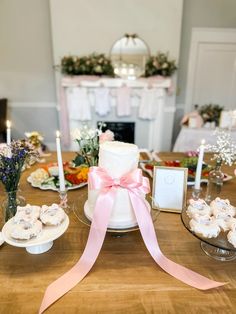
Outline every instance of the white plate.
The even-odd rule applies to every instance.
[[[59,189],[55,187],[55,188],[50,185],[45,185],[37,184],[33,183],[33,181],[31,177],[31,174],[27,179],[27,180],[33,187],[38,188],[42,190],[49,190],[58,191]],[[83,183],[82,183],[78,185],[74,185],[70,187],[67,187],[67,190],[72,190],[80,188],[88,184],[87,183],[87,182]]]
[[[147,164],[145,163],[140,162],[139,164],[141,169],[145,172],[152,178],[153,178],[153,170],[149,169],[146,169],[145,165]],[[225,178],[224,176],[223,182],[225,182],[231,180],[233,177],[225,173],[224,174]],[[195,182],[193,181],[189,181],[188,180],[187,185],[191,186],[194,185]],[[207,183],[208,181],[208,179],[201,179],[201,183]]]
[[[13,222],[13,218],[12,218],[4,225],[2,230],[2,234],[4,241],[13,246],[25,248],[35,247],[39,247],[49,243],[60,237],[67,229],[69,225],[69,218],[66,214],[65,220],[58,226],[43,226],[42,232],[36,237],[32,238],[28,240],[17,240],[12,238],[10,234],[15,225]]]

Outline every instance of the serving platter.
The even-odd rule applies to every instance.
[[[28,180],[26,181],[30,183],[32,187],[38,188],[42,190],[46,190],[59,191],[59,188],[44,184],[44,185],[34,183],[31,176],[30,176],[26,179]],[[67,190],[72,190],[84,187],[86,184],[87,186],[87,182],[83,182],[85,183],[82,183],[78,185],[73,185],[69,187],[67,187]]]

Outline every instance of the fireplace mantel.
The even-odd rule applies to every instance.
[[[144,78],[140,78],[136,80],[127,80],[116,78],[101,78],[90,76],[75,76],[73,77],[62,77],[61,82],[61,93],[59,111],[61,126],[61,130],[65,140],[67,135],[67,142],[64,148],[70,150],[77,150],[78,148],[77,144],[72,141],[70,137],[70,134],[73,129],[81,127],[84,122],[68,118],[68,113],[66,101],[66,89],[69,88],[82,87],[87,89],[87,91],[91,108],[92,119],[87,123],[92,127],[96,127],[98,121],[125,122],[135,122],[135,143],[141,148],[145,148],[158,151],[163,150],[168,151],[171,147],[171,141],[175,108],[175,97],[173,92],[171,93],[173,86],[173,80],[169,78],[158,77]],[[94,102],[94,98],[93,94],[95,89],[107,87],[112,90],[124,86],[131,87],[133,91],[139,91],[145,88],[159,89],[161,93],[161,98],[157,105],[158,107],[158,113],[154,120],[146,120],[138,118],[138,111],[140,100],[138,97],[132,96],[131,103],[131,115],[127,117],[120,117],[116,116],[116,98],[111,96],[111,110],[109,114],[103,117],[102,117],[95,113]],[[67,119],[68,125],[66,126],[66,120]]]
[[[135,80],[131,80],[118,78],[111,78],[92,76],[84,76],[63,76],[61,80],[61,85],[64,87],[69,87],[78,86],[90,88],[103,87],[116,88],[126,85],[124,86],[135,88],[142,88],[146,87],[161,88],[170,89],[172,85],[172,80],[168,77],[166,78],[161,76],[157,76],[146,78],[140,78]]]

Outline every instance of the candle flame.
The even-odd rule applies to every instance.
[[[201,140],[201,145],[204,145],[206,142],[206,140],[204,139]]]
[[[60,131],[58,129],[56,132],[56,137],[59,138],[60,138]]]
[[[11,128],[11,121],[9,120],[7,120],[6,123],[7,128]]]

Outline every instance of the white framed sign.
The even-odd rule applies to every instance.
[[[185,205],[186,201],[187,183],[188,168],[172,167],[167,167],[155,166],[154,169],[153,185],[152,194],[152,204],[153,208],[158,208],[163,211],[176,212],[180,213]]]

